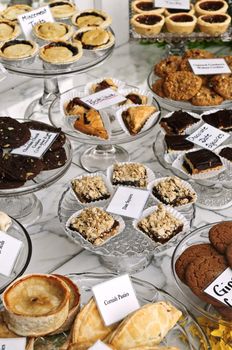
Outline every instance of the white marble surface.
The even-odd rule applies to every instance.
[[[70,241],[66,236],[59,222],[57,215],[58,202],[62,193],[65,189],[69,180],[75,176],[85,172],[79,165],[78,159],[74,159],[70,168],[63,178],[49,188],[40,191],[36,194],[43,204],[44,210],[41,219],[35,224],[27,228],[31,236],[33,247],[33,252],[31,261],[26,272],[51,272],[55,270],[61,273],[94,271],[99,272],[105,271],[104,267],[100,264],[97,257],[87,251],[83,251],[80,247]],[[153,45],[145,46],[133,42],[116,49],[112,57],[100,67],[88,73],[81,76],[77,75],[70,78],[59,78],[61,91],[63,91],[73,86],[82,84],[96,77],[107,76],[111,76],[123,80],[127,80],[130,84],[145,87],[148,74],[155,61],[158,61],[163,54],[162,50]],[[42,92],[42,80],[37,80],[33,79],[25,82],[1,94],[0,99],[0,103],[1,115],[9,115],[15,117],[23,117],[25,109],[32,100],[40,96]],[[137,274],[137,276],[153,283],[157,286],[175,294],[176,290],[174,284],[171,272],[171,261],[172,249],[155,257],[150,266],[143,271]],[[122,145],[129,151],[132,160],[141,161],[147,163],[156,172],[166,175],[167,171],[161,167],[155,159],[152,149],[152,144],[155,139],[155,131],[153,130],[145,137],[134,142]],[[196,208],[195,220],[194,218],[192,229],[209,223],[231,218],[231,208],[218,211],[212,211]],[[75,148],[75,158],[79,155],[84,145],[77,144],[72,144]]]

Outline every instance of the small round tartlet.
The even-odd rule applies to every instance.
[[[50,64],[59,65],[67,65],[73,63],[77,61],[81,58],[83,53],[82,46],[81,42],[76,41],[75,43],[71,43],[67,41],[57,41],[55,42],[51,42],[41,48],[40,47],[39,55],[42,60]]]
[[[195,6],[195,10],[197,15],[199,16],[204,15],[208,15],[217,14],[226,13],[228,9],[228,5],[226,1],[222,0],[202,0],[198,2],[197,2]]]
[[[105,49],[110,47],[114,44],[115,40],[114,36],[109,30],[98,27],[85,27],[80,29],[74,34],[73,38],[73,42],[81,42],[82,44],[83,49],[90,50],[100,50]]]
[[[133,12],[137,14],[142,14],[146,13],[153,14],[163,14],[165,9],[166,8],[156,8],[154,5],[154,4],[153,0],[137,0],[133,2],[132,1],[131,7]]]
[[[194,5],[192,4],[190,4],[190,9],[186,10],[180,9],[171,9],[165,8],[164,14],[166,17],[173,14],[185,13],[187,14],[194,15],[195,11]]]
[[[218,35],[222,34],[226,32],[231,22],[231,17],[227,14],[216,14],[212,15],[203,15],[199,17],[198,18],[198,25],[201,31],[208,34],[213,35]]]
[[[44,23],[37,23],[33,28],[33,32],[35,36],[41,40],[47,41],[51,41],[62,40],[62,41],[69,40],[73,34],[73,27],[65,23],[57,22],[46,22]]]
[[[154,35],[159,34],[165,22],[165,18],[161,15],[157,14],[151,14],[145,13],[147,14],[138,14],[133,16],[131,20],[131,23],[136,33],[143,35],[150,36]]]
[[[186,34],[190,34],[193,32],[195,27],[197,23],[197,19],[194,15],[183,13],[179,13],[177,14],[173,14],[167,17],[166,16],[165,22],[167,30],[172,33]]]
[[[24,336],[42,336],[55,331],[64,323],[68,316],[69,311],[70,293],[69,288],[65,282],[56,276],[43,274],[30,274],[22,277],[13,282],[4,292],[2,297],[3,303],[5,309],[4,314],[4,319],[9,329],[19,335]]]
[[[39,48],[37,44],[33,41],[25,40],[12,40],[2,44],[0,47],[0,58],[4,61],[10,62],[15,61],[20,61],[20,60],[28,63],[30,59],[30,61],[35,58]]]
[[[72,21],[73,25],[78,27],[79,28],[87,27],[90,26],[94,26],[103,28],[107,28],[112,22],[112,18],[105,12],[100,10],[94,9],[89,9],[84,11],[77,13],[72,17]]]
[[[16,23],[15,22],[2,19],[0,19],[0,42],[4,42],[15,39],[16,38],[21,34],[21,31],[19,25]]]
[[[17,17],[20,15],[33,10],[31,6],[22,4],[16,4],[18,5],[13,5],[6,8],[5,10],[1,12],[1,17],[4,19],[11,21],[17,21]]]
[[[56,19],[68,19],[72,17],[78,10],[76,6],[71,2],[67,0],[54,0],[49,2],[49,6],[53,16]]]

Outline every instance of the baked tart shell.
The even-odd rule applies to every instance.
[[[154,35],[159,34],[165,22],[165,18],[161,15],[142,14],[136,14],[138,15],[134,15],[131,20],[131,24],[135,31],[136,32],[139,34],[143,35],[150,36]],[[157,23],[149,25],[142,23],[138,22],[138,18],[142,16],[147,16],[155,16],[160,17],[160,19]]]
[[[202,1],[198,1],[195,5],[195,10],[197,15],[199,16],[204,15],[208,15],[221,14],[226,13],[228,9],[228,5],[226,1],[222,0],[200,0]],[[200,6],[205,3],[221,3],[222,5],[222,7],[217,10],[208,10],[204,9]]]
[[[82,57],[83,53],[82,46],[81,42],[69,43],[71,42],[65,41],[56,41],[58,42],[53,42],[46,45],[41,48],[39,52],[39,55],[42,60],[50,64],[59,65],[65,65],[73,63],[77,61]],[[47,53],[47,50],[51,49],[54,47],[66,47],[72,49],[77,52],[75,54],[70,57],[69,55],[66,59],[63,54],[62,57],[59,57],[59,52],[57,49],[54,53],[50,54]]]
[[[149,2],[153,4],[153,0],[137,0],[133,2],[132,2],[131,6],[132,10],[135,14],[142,14],[146,13],[153,14],[163,14],[165,10],[165,8],[155,8],[151,10],[144,10],[138,7],[138,5],[144,2],[144,3],[148,3]]]
[[[5,25],[7,28],[8,26],[12,28],[12,31],[5,34],[3,33],[5,32],[0,31],[0,42],[4,42],[15,39],[16,38],[21,34],[21,30],[19,25],[13,21],[11,21],[5,20],[0,18],[0,26],[3,25]]]
[[[64,23],[58,22],[50,22],[52,23],[47,22],[45,23],[38,23],[34,26],[33,27],[33,32],[34,36],[42,41],[48,42],[52,41],[59,40],[65,41],[70,39],[73,34],[73,30],[72,26],[69,25]],[[53,34],[49,35],[44,35],[42,31],[44,27],[45,29],[47,26],[49,31],[49,25],[51,26],[51,30],[56,33],[57,33],[56,27],[54,26],[61,26],[59,27],[64,29],[64,30],[61,35],[57,34],[55,35]],[[53,25],[54,27],[52,30]]]
[[[48,4],[51,10],[53,17],[59,19],[70,19],[75,13],[78,9],[76,7],[72,2],[65,0],[52,0],[54,1],[50,1],[49,4]],[[52,5],[56,3],[63,3],[64,7],[66,4],[68,7],[68,9],[61,8],[63,7],[61,6],[54,6]]]
[[[197,18],[194,16],[189,14],[183,13],[179,13],[177,14],[171,15],[167,17],[166,16],[165,23],[166,27],[168,31],[168,32],[182,34],[189,34],[193,32],[195,27],[197,23]],[[191,20],[193,21],[185,22],[178,22],[173,20],[173,18],[178,17],[180,16],[186,16],[193,19]]]
[[[73,42],[81,42],[83,46],[83,49],[90,50],[101,50],[106,49],[114,45],[115,41],[115,38],[111,31],[106,29],[101,28],[97,28],[93,26],[91,27],[86,27],[82,28],[75,32],[75,33],[73,36]],[[92,45],[90,40],[86,45],[85,44],[82,40],[77,38],[79,34],[90,32],[92,31],[93,35],[93,41]],[[99,40],[101,35],[104,35],[104,31],[108,38],[107,42],[99,45],[96,45],[94,48],[94,39],[96,43],[98,39],[97,36],[98,34],[99,36]],[[88,45],[89,47],[89,48],[87,47]]]
[[[213,35],[217,35],[222,34],[226,32],[231,22],[231,18],[230,16],[226,14],[222,14],[223,17],[225,17],[225,21],[224,21],[220,23],[210,23],[205,21],[204,19],[208,17],[208,15],[203,15],[199,17],[198,18],[198,25],[201,31],[208,34]],[[220,16],[220,14],[218,15],[213,15],[216,16]]]
[[[106,28],[111,25],[112,21],[112,17],[110,16],[105,12],[100,10],[92,9],[88,9],[81,12],[77,13],[73,15],[72,20],[73,25],[78,27],[78,28],[94,26],[94,27],[98,26],[96,27]],[[89,13],[89,17],[90,15],[95,13],[101,17],[105,18],[104,19],[101,24],[97,24],[89,23],[88,25],[88,18],[87,20],[82,22],[82,24],[78,24],[77,21],[80,16],[84,17],[83,14],[85,14],[86,12],[86,16],[87,18]]]

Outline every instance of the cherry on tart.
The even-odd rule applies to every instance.
[[[196,13],[198,16],[205,15],[217,14],[226,13],[228,9],[228,5],[226,1],[222,0],[202,0],[198,2],[197,2],[195,6],[195,9]]]
[[[197,22],[197,18],[195,16],[188,14],[184,13],[181,13],[177,14],[173,14],[167,17],[165,21],[166,27],[168,31],[168,32],[175,33],[188,34],[192,33],[195,27]]]
[[[222,34],[226,32],[229,26],[231,21],[231,17],[227,14],[217,14],[213,15],[203,15],[198,18],[198,25],[201,31],[208,34],[213,35],[217,35]]]
[[[142,35],[151,36],[157,34],[159,34],[164,24],[165,20],[163,16],[161,15],[155,14],[151,14],[145,13],[147,14],[138,14],[133,16],[131,20],[131,23],[133,27],[136,32]]]
[[[163,13],[165,9],[163,8],[156,8],[154,5],[154,4],[153,0],[137,0],[131,3],[133,4],[131,5],[133,12],[138,14],[142,14],[145,12],[149,12],[149,14],[161,14]]]

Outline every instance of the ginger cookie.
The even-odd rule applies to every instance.
[[[20,123],[16,120],[10,117],[0,117],[0,147],[7,148],[17,148],[25,144],[30,138],[31,134],[29,129],[24,123]]]
[[[218,301],[204,292],[204,289],[224,271],[228,267],[224,256],[218,254],[218,255],[209,256],[201,257],[195,259],[191,262],[189,264],[186,268],[185,276],[187,284],[195,295],[206,302],[216,306],[222,306],[222,304]]]
[[[225,99],[229,99],[228,100],[232,99],[232,74],[225,74],[223,75],[217,75],[213,77],[210,81],[210,83],[212,86],[215,92],[220,95]]]
[[[197,258],[207,256],[213,256],[218,255],[218,252],[214,249],[212,245],[208,243],[204,244],[198,244],[188,247],[178,258],[175,264],[175,269],[177,274],[179,278],[182,282],[186,283],[185,277],[185,273],[186,269],[190,262],[194,261]]]
[[[228,221],[226,222],[222,222],[213,226],[209,231],[209,239],[211,243],[214,247],[219,253],[224,254],[226,250],[228,245],[232,244],[232,221]]]
[[[213,58],[214,56],[214,54],[208,51],[200,49],[192,49],[188,50],[184,53],[183,58],[183,59],[188,58],[197,58],[201,59],[206,58]]]
[[[215,309],[219,312],[222,317],[223,315],[223,319],[224,319],[228,321],[232,321],[232,308],[228,306],[224,305],[226,306],[216,306]]]
[[[164,79],[160,79],[156,80],[154,84],[152,86],[152,90],[159,96],[163,98],[165,98],[166,97],[164,92],[163,87]]]
[[[174,73],[170,73],[165,79],[163,88],[166,96],[174,100],[184,100],[186,101],[191,99],[200,89],[202,85],[202,79],[199,77],[190,72],[180,71]]]
[[[162,60],[154,66],[154,73],[160,77],[165,77],[167,74],[175,72],[179,70],[179,66],[182,60],[182,57],[173,55],[168,57],[167,58]]]
[[[226,253],[225,251],[227,261],[230,267],[232,268],[232,243],[231,243],[227,246],[226,251]]]
[[[191,102],[193,105],[200,106],[210,106],[219,105],[225,100],[212,89],[205,86],[202,86],[200,90],[197,93],[191,100]]]

